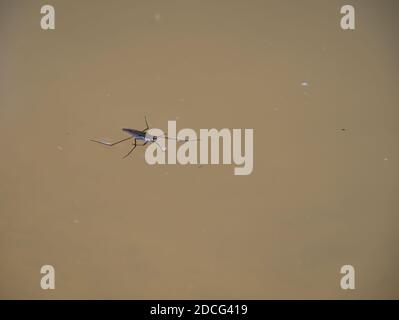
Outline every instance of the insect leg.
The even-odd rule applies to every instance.
[[[90,141],[91,141],[102,144],[108,146],[113,146],[124,141],[128,140],[133,138],[133,136],[131,136],[129,137],[116,142],[111,143],[109,142],[96,140],[90,139]]]
[[[134,142],[133,147],[123,158],[123,159],[130,155],[137,146],[137,142],[135,138]]]
[[[146,132],[149,128],[149,127],[146,116],[145,115],[146,128],[142,130],[144,131],[142,132]]]

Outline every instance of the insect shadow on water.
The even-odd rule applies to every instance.
[[[186,142],[191,140],[187,139],[181,140],[174,137],[170,137],[164,134],[160,136],[151,135],[147,131],[150,129],[148,123],[146,115],[144,118],[147,127],[142,130],[133,129],[129,128],[123,128],[122,130],[130,135],[130,136],[121,140],[114,142],[110,142],[91,139],[89,140],[103,145],[110,146],[110,147],[125,141],[132,139],[134,139],[133,146],[132,148],[123,158],[127,157],[133,152],[136,147],[140,146],[144,146],[150,143],[156,143],[160,149],[164,152],[167,150],[163,147],[156,141],[161,138],[170,139]],[[143,141],[143,144],[137,144],[137,141]]]

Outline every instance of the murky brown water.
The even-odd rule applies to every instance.
[[[0,1],[0,143],[1,153],[0,188],[0,298],[256,298],[399,298],[398,217],[399,154],[398,27],[398,5],[396,1],[351,1],[356,10],[356,31],[342,31],[339,26],[341,1],[51,1],[56,11],[56,31],[40,30],[40,1]],[[233,166],[149,166],[144,160],[144,150],[136,150],[131,158],[120,160],[130,145],[122,144],[110,149],[88,142],[89,138],[123,138],[122,127],[142,128],[144,115],[148,115],[151,126],[166,129],[168,120],[177,120],[178,128],[255,128],[254,173],[249,176],[233,176]],[[354,265],[356,272],[356,290],[341,291],[339,269],[344,264]],[[56,271],[56,290],[40,289],[40,266],[52,264]]]

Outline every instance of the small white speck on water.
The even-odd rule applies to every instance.
[[[385,156],[384,161],[388,161],[388,158],[386,157]]]
[[[158,13],[157,12],[154,16],[155,21],[158,21],[156,22],[160,21],[161,17],[162,16]]]
[[[59,151],[63,151],[63,147],[59,146],[57,146],[57,148]]]
[[[310,84],[306,81],[303,81],[301,84],[302,87],[308,87],[309,85]]]
[[[79,224],[80,222],[80,221],[76,219],[74,220],[73,221],[74,224]]]

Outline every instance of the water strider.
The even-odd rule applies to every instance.
[[[224,164],[228,165],[234,163],[240,167],[234,168],[234,175],[248,175],[252,173],[253,169],[253,129],[244,129],[244,135],[245,145],[242,140],[242,129],[231,129],[224,128],[219,130],[215,129],[200,129],[200,138],[193,129],[187,128],[176,131],[176,121],[168,121],[168,126],[167,133],[159,129],[151,128],[151,134],[148,133],[149,125],[145,117],[146,129],[140,130],[127,128],[121,129],[125,132],[129,134],[129,137],[112,143],[104,141],[90,140],[108,146],[113,146],[117,144],[130,139],[134,139],[133,147],[123,158],[129,156],[137,146],[144,146],[148,144],[155,144],[146,148],[145,155],[145,160],[149,165],[160,164],[180,164],[184,165],[189,164],[199,165],[212,164]],[[164,143],[160,138],[169,139],[168,144],[167,153]],[[192,141],[192,143],[184,143],[177,148],[177,141],[185,142]],[[143,141],[143,144],[138,144],[138,141]],[[243,151],[243,143],[245,146]]]
[[[161,146],[157,141],[160,138],[170,139],[187,142],[189,139],[180,140],[176,138],[172,137],[168,137],[168,136],[164,134],[159,136],[152,135],[147,132],[150,129],[146,117],[145,118],[146,128],[142,130],[133,129],[129,128],[123,128],[122,130],[130,135],[130,136],[121,140],[112,143],[108,142],[91,139],[89,140],[95,142],[108,146],[113,146],[120,143],[130,139],[134,139],[133,148],[122,158],[125,158],[130,155],[137,146],[144,146],[148,143],[156,143],[163,152],[166,151],[166,148]],[[143,145],[137,144],[137,141],[144,141]]]

